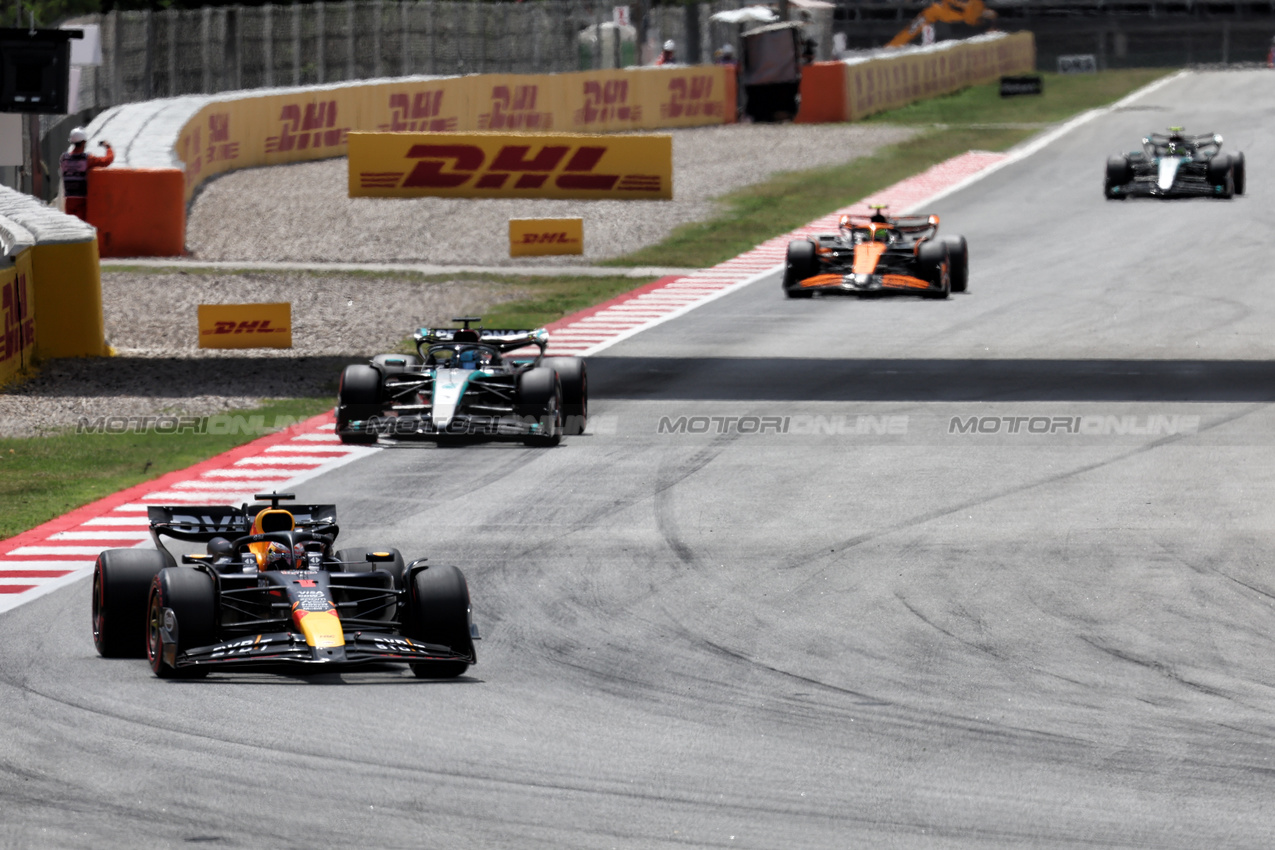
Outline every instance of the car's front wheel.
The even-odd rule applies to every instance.
[[[174,567],[161,570],[152,582],[147,609],[146,628],[146,649],[152,670],[161,678],[169,678],[182,674],[190,676],[206,672],[197,668],[180,671],[169,663],[167,648],[171,646],[173,659],[186,650],[212,644],[215,638],[216,616],[215,590],[212,577],[199,568]]]
[[[410,582],[407,621],[403,632],[413,640],[445,647],[453,651],[474,657],[474,650],[470,629],[471,617],[470,598],[465,577],[457,567],[443,565],[417,571]],[[432,662],[415,662],[410,666],[418,678],[434,679],[454,678],[463,674],[469,667],[470,661],[451,660]]]

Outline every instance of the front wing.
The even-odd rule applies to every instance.
[[[894,292],[912,293],[937,292],[942,291],[941,285],[908,275],[891,273],[879,274],[843,274],[825,273],[798,281],[797,288],[821,292],[841,292],[859,294]]]
[[[465,661],[472,664],[477,660],[471,642],[468,652],[458,652],[446,646],[423,643],[398,635],[383,633],[349,632],[344,635],[345,645],[334,647],[312,647],[298,634],[283,632],[238,638],[178,653],[172,635],[161,629],[161,638],[165,662],[177,669],[205,669],[246,668],[282,665],[307,667],[356,666],[388,662],[412,663]]]
[[[546,423],[535,417],[522,417],[514,415],[493,415],[457,413],[444,428],[437,427],[429,413],[394,412],[390,414],[365,420],[351,420],[346,427],[347,432],[374,433],[381,437],[396,439],[435,439],[439,437],[478,437],[497,440],[517,440],[546,433]]]

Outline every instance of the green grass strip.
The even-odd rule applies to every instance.
[[[8,538],[95,500],[172,471],[182,469],[269,433],[275,425],[286,426],[333,408],[335,398],[300,398],[268,402],[260,408],[227,412],[214,420],[210,432],[232,430],[236,433],[202,433],[161,434],[153,430],[120,434],[98,433],[68,433],[36,438],[0,438],[0,503],[6,507],[0,515],[0,539]],[[242,423],[224,417],[243,417]]]

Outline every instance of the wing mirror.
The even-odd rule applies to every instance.
[[[390,562],[394,560],[393,554],[388,552],[367,552],[365,556],[366,561],[371,563],[382,562]]]

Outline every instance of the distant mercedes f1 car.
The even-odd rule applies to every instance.
[[[782,289],[788,298],[810,298],[816,292],[861,294],[908,293],[930,298],[947,298],[950,292],[965,292],[968,284],[968,246],[963,236],[937,237],[939,218],[935,215],[886,217],[883,206],[876,206],[871,217],[842,215],[838,234],[819,234],[811,239],[794,240],[789,243]]]
[[[92,623],[95,646],[103,657],[147,657],[156,675],[166,677],[245,668],[288,668],[319,672],[335,668],[405,662],[419,678],[449,678],[461,675],[476,660],[468,584],[455,566],[427,566],[424,558],[406,564],[397,550],[331,549],[339,531],[333,505],[278,505],[293,495],[273,493],[255,496],[270,503],[232,506],[149,506],[148,513],[156,549],[116,549],[103,551],[96,560],[92,590]],[[205,554],[183,556],[179,567],[160,537],[206,543]]]
[[[1183,135],[1181,127],[1171,127],[1168,134],[1151,134],[1142,140],[1143,150],[1110,157],[1107,162],[1104,183],[1105,198],[1120,200],[1133,196],[1156,197],[1213,197],[1225,199],[1244,194],[1246,176],[1243,152],[1230,154],[1220,151],[1223,137],[1214,133],[1192,136]]]
[[[454,318],[465,326],[460,329],[420,329],[414,336],[418,355],[379,354],[367,365],[350,365],[343,371],[338,396],[336,432],[344,443],[375,443],[380,436],[396,438],[513,440],[540,446],[557,446],[562,436],[584,433],[588,408],[586,362],[580,357],[544,357],[549,335],[544,329],[514,330],[470,328],[479,317]],[[534,345],[540,351],[535,357],[511,358],[509,352]]]

